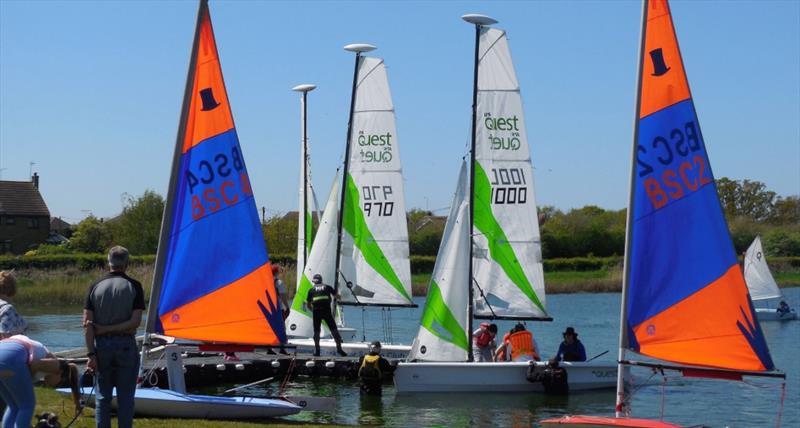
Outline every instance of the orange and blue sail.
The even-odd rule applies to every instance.
[[[643,25],[643,47],[640,60],[639,95],[630,223],[629,268],[626,306],[625,347],[641,354],[671,362],[736,370],[762,371],[773,370],[774,366],[739,266],[719,200],[711,167],[686,76],[667,0],[648,0]]]
[[[183,109],[157,263],[151,311],[158,311],[151,331],[177,337],[212,342],[247,344],[274,344],[285,341],[283,321],[274,286],[269,258],[242,151],[238,139],[224,82],[207,3],[203,0],[200,5]]]

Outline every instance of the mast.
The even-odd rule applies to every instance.
[[[312,91],[317,87],[312,84],[301,84],[292,88],[293,91],[302,92],[302,155],[301,157],[303,162],[302,169],[303,172],[302,183],[303,188],[302,195],[303,200],[302,205],[302,212],[298,216],[298,221],[302,221],[302,227],[304,243],[303,248],[303,262],[302,267],[304,270],[308,257],[308,248],[309,244],[306,240],[309,235],[308,225],[305,217],[308,210],[308,168],[309,162],[307,128],[307,98],[308,92]]]
[[[627,332],[627,313],[626,309],[628,289],[630,277],[630,254],[631,256],[633,219],[632,208],[634,203],[636,163],[639,128],[639,114],[641,102],[642,75],[645,47],[645,42],[647,19],[647,1],[642,1],[642,19],[640,39],[639,61],[637,68],[637,83],[634,116],[634,128],[631,160],[629,196],[626,218],[626,232],[624,256],[623,279],[621,296],[620,319],[620,332],[619,339],[617,389],[615,407],[615,417],[622,417],[626,414],[624,384],[629,371],[629,366],[622,363],[626,358]]]
[[[334,289],[338,294],[339,286],[339,279],[340,261],[343,233],[343,220],[350,159],[350,144],[352,136],[352,130],[359,66],[362,53],[369,52],[377,48],[373,45],[367,44],[349,44],[344,47],[345,50],[356,53],[351,95],[351,102],[349,114],[345,155],[340,198],[339,211],[337,222],[337,247],[335,256],[334,285]]]
[[[480,36],[482,27],[494,24],[499,22],[487,16],[476,14],[467,14],[462,16],[463,20],[475,26],[474,68],[473,77],[473,89],[472,112],[469,186],[469,229],[470,239],[468,281],[468,329],[468,361],[473,361],[472,336],[473,302],[473,265],[472,261],[473,257],[473,238],[474,216],[474,192],[475,160],[477,116],[477,104]]]

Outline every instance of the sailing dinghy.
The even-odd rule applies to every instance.
[[[786,377],[776,372],[733,248],[718,196],[678,44],[667,0],[645,0],[643,4],[638,83],[631,170],[621,311],[616,417],[572,416],[540,421],[544,427],[607,427],[611,426],[674,427],[678,425],[656,420],[631,418],[624,383],[629,366],[642,366],[657,370],[676,370],[686,377],[701,377],[742,381],[743,376]],[[627,360],[628,351],[656,360],[648,362]]]
[[[287,323],[290,335],[307,337],[289,339],[302,352],[313,352],[311,314],[303,305],[304,298],[311,286],[310,278],[317,273],[321,274],[325,283],[332,284],[341,296],[336,302],[340,317],[344,306],[358,306],[362,308],[362,317],[366,316],[365,307],[381,307],[384,317],[394,307],[415,307],[411,299],[411,288],[407,225],[400,157],[393,104],[384,59],[362,55],[375,49],[371,44],[350,44],[344,49],[355,54],[355,61],[344,165],[340,185],[332,190],[299,287]],[[357,356],[367,354],[370,348],[364,331],[362,341],[348,340],[344,333],[342,347],[348,354]],[[381,351],[385,357],[405,358],[411,346],[386,343]],[[320,341],[321,354],[335,355],[335,343],[331,338]]]
[[[505,32],[488,26],[498,21],[483,15],[465,15],[462,19],[476,26],[472,146],[470,168],[463,164],[429,287],[425,310],[407,362],[399,363],[393,378],[398,392],[540,392],[545,390],[542,382],[529,382],[527,376],[531,365],[543,370],[547,362],[513,362],[473,363],[471,331],[473,319],[532,320],[551,320],[546,311],[539,225],[533,185],[533,171],[527,139],[520,93]],[[566,372],[570,391],[613,388],[617,366],[611,362],[561,362]]]
[[[751,298],[753,302],[783,299],[783,295],[772,275],[765,258],[761,242],[760,235],[756,237],[746,252],[744,258],[744,263],[743,268],[744,276]],[[788,312],[780,312],[776,309],[763,307],[757,307],[756,312],[757,318],[761,321],[775,321],[798,320],[798,314],[793,309]]]
[[[235,128],[221,69],[207,2],[201,0],[166,203],[160,235],[142,355],[144,362],[155,334],[198,342],[261,346],[277,345],[285,340],[283,321],[274,286],[270,263],[244,159]],[[230,419],[275,417],[297,414],[303,407],[284,399],[195,395],[186,393],[181,363],[181,348],[175,344],[165,348],[170,390],[142,387],[135,391],[135,411],[138,416]],[[92,389],[84,387],[84,393],[91,395]]]

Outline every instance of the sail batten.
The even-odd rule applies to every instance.
[[[635,129],[631,203],[629,209],[627,254],[622,341],[623,348],[664,361],[730,370],[765,371],[775,369],[740,270],[719,201],[709,160],[685,72],[667,0],[647,0],[643,20],[643,50],[640,57],[639,90]]]
[[[241,147],[239,142],[226,92],[207,3],[201,1],[184,102],[158,251],[147,331],[193,340],[253,344],[277,344],[285,337],[268,255]],[[222,311],[218,309],[237,301],[237,311]]]

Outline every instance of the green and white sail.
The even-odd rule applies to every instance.
[[[479,43],[474,177],[473,264],[474,318],[501,318],[526,319],[547,318],[537,209],[534,191],[533,172],[520,92],[505,31],[482,26]]]
[[[470,240],[468,187],[466,162],[463,162],[460,172],[457,187],[450,210],[429,286],[424,310],[419,329],[408,357],[409,360],[440,361],[464,361],[468,360],[469,322],[468,303],[469,297],[465,287],[469,282],[468,264]]]
[[[287,335],[295,337],[313,337],[312,314],[304,305],[307,294],[312,287],[311,280],[314,274],[322,275],[324,284],[333,284],[335,267],[335,258],[337,242],[337,232],[339,189],[339,174],[337,173],[317,231],[316,236],[298,284],[289,315],[286,320],[286,329]],[[322,327],[326,329],[324,322]]]
[[[341,297],[340,303],[394,306],[412,305],[407,224],[400,157],[394,110],[384,61],[379,58],[359,56],[353,111],[349,166],[347,171],[342,226],[342,238],[339,286]]]

